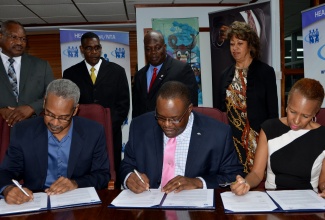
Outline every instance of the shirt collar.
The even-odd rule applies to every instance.
[[[98,73],[101,63],[102,63],[102,59],[100,59],[98,63],[94,66],[95,69]],[[86,65],[88,70],[90,71],[90,70],[92,66],[85,61],[87,60],[84,60],[84,61]]]
[[[63,137],[61,141],[62,141],[69,137],[72,138],[73,124],[74,126],[73,119],[72,117],[71,121],[71,125],[66,136]],[[48,130],[50,129],[47,129],[48,137],[48,139],[52,137],[53,138],[57,140],[57,138]]]
[[[185,129],[180,135],[176,136],[176,140],[179,139],[183,139],[183,138],[191,135],[192,127],[193,127],[194,117],[193,113],[191,112],[190,116],[189,117],[188,122]],[[166,144],[169,138],[163,133],[164,135],[164,140]]]

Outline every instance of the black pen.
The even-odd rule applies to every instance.
[[[142,178],[136,169],[134,169],[134,172],[141,181],[141,182],[145,184],[144,180]],[[149,190],[146,190],[151,192],[149,188],[147,189]]]

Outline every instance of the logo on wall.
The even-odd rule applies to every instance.
[[[116,48],[115,50],[111,52],[111,55],[117,58],[118,59],[124,59],[125,57],[125,49],[123,48]]]
[[[325,60],[325,44],[319,48],[317,54],[320,59]],[[324,72],[323,70],[322,74]]]
[[[319,43],[319,33],[318,28],[310,30],[309,31],[309,32],[307,36],[305,37],[305,41],[310,43],[311,44]]]
[[[68,46],[68,48],[63,51],[63,53],[65,56],[72,57],[76,57],[76,59],[79,55],[79,50],[77,46]]]

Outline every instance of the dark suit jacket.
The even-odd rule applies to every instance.
[[[92,83],[85,61],[83,61],[70,67],[63,72],[63,78],[69,79],[75,83],[76,83],[80,90],[81,95],[79,103],[82,104],[96,103],[101,105],[106,108],[110,108],[112,118],[113,128],[114,130],[117,129],[121,130],[121,126],[123,122],[126,118],[128,114],[130,105],[130,93],[127,79],[126,74],[124,68],[117,64],[112,62],[109,62],[102,58],[102,62],[100,66],[95,84]]]
[[[260,132],[260,125],[267,119],[278,118],[278,104],[277,89],[274,69],[268,65],[258,60],[253,60],[249,67],[247,78],[247,89],[246,93],[247,109],[247,115],[250,125],[255,131]],[[226,105],[225,101],[226,95],[226,90],[233,79],[235,71],[235,67],[236,66],[232,65],[224,71],[222,75],[220,87],[221,101],[217,107],[223,111],[226,111]]]
[[[132,116],[133,118],[142,114],[150,111],[154,111],[156,106],[156,100],[158,91],[163,84],[168,81],[179,81],[183,83],[190,89],[191,93],[191,99],[194,106],[198,106],[198,86],[195,77],[194,73],[189,64],[182,62],[171,57],[167,56],[162,66],[152,87],[148,94],[147,89],[147,78],[146,73],[149,67],[149,64],[144,67],[137,72],[134,78],[134,85],[132,91],[132,101],[133,107]]]
[[[14,126],[11,133],[10,144],[3,162],[0,167],[0,189],[5,186],[11,184],[11,179],[24,180],[24,186],[34,191],[43,190],[47,174],[48,160],[48,131],[43,118],[42,116],[23,121]],[[108,181],[110,181],[109,164],[106,147],[104,128],[97,123],[86,119],[75,116],[73,119],[73,128],[72,137],[68,167],[67,178],[75,180],[80,188],[93,186],[98,189],[107,188]]]
[[[217,103],[220,102],[220,98],[219,89],[216,85],[220,85],[220,80],[221,74],[224,70],[235,63],[230,51],[230,45],[229,40],[225,40],[223,44],[218,45],[217,40],[219,37],[219,30],[222,25],[228,26],[235,21],[245,22],[245,20],[239,12],[229,13],[213,18],[213,30],[211,34],[212,48],[211,46],[212,67],[212,79],[214,87],[213,90],[213,101],[214,107],[217,107]],[[268,49],[268,41],[267,37],[271,36],[269,32],[270,28],[266,28],[265,17],[264,12],[258,8],[252,9],[252,10],[258,21],[260,25],[260,50],[261,56],[260,60],[266,63],[270,63],[271,61],[269,56],[270,52]]]
[[[218,188],[219,183],[231,182],[235,180],[236,175],[242,175],[243,167],[239,162],[233,143],[231,130],[230,126],[198,113],[194,112],[194,119],[188,153],[185,171],[185,176],[190,178],[201,177],[205,180],[208,188]],[[149,112],[132,120],[130,128],[129,140],[126,146],[125,151],[124,158],[121,164],[120,171],[121,181],[123,182],[126,176],[135,169],[147,175],[150,181],[150,188],[158,188],[161,182],[163,162],[163,132],[155,119],[154,112]]]
[[[47,86],[54,78],[52,70],[48,62],[27,54],[22,54],[21,63],[18,104],[12,91],[12,89],[7,73],[7,67],[3,67],[3,63],[0,58],[0,92],[1,96],[0,101],[0,108],[10,106],[16,107],[18,106],[27,105],[31,106],[34,110],[36,114],[40,114],[43,109],[43,102],[45,93]]]

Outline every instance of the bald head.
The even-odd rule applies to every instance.
[[[160,32],[156,31],[150,31],[145,35],[144,40],[144,46],[146,58],[147,62],[152,65],[154,66],[158,66],[164,62],[166,58],[167,53],[166,46],[164,39],[164,37]]]

